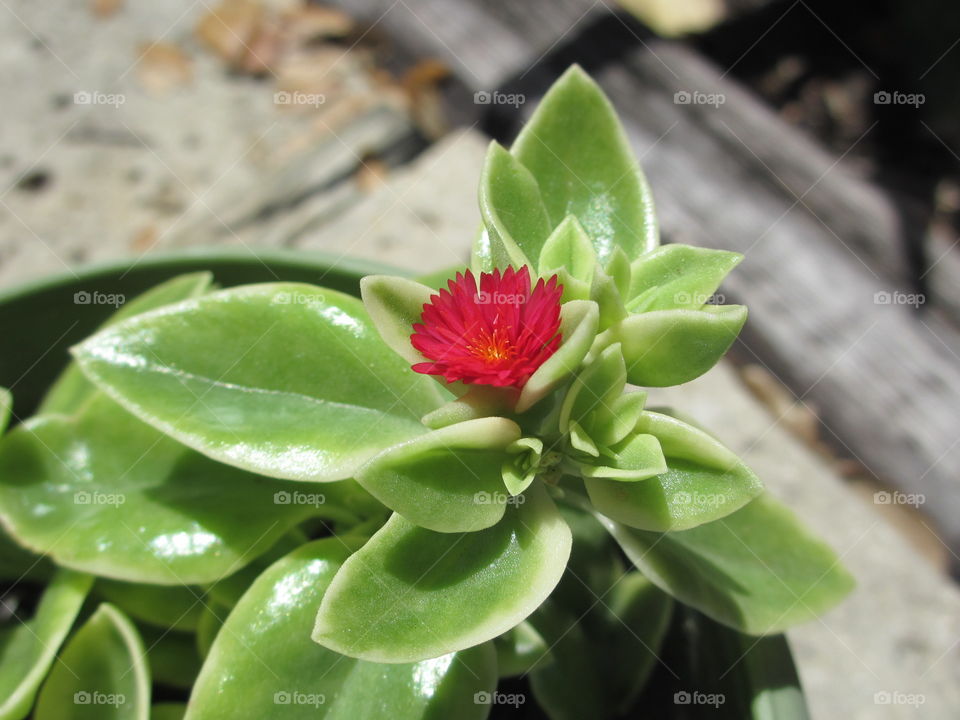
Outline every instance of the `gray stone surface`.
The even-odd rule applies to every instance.
[[[0,48],[5,72],[0,75],[5,124],[0,142],[0,285],[68,269],[77,263],[191,245],[264,243],[241,232],[263,211],[319,191],[357,192],[344,182],[359,165],[359,158],[392,146],[413,132],[401,97],[374,84],[360,59],[338,51],[326,65],[317,60],[314,82],[326,101],[319,108],[281,106],[273,101],[278,79],[231,76],[220,59],[199,45],[194,33],[198,19],[214,5],[184,0],[127,3],[113,16],[100,20],[89,11],[87,3],[41,3],[13,0],[0,4]],[[191,80],[163,93],[147,89],[139,74],[138,59],[145,46],[157,41],[178,46],[190,58]]]

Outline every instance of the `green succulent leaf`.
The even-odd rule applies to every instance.
[[[437,383],[410,370],[408,364],[387,349],[359,300],[335,291],[302,284],[280,283],[245,286],[214,293],[139,316],[104,330],[73,349],[85,374],[129,411],[175,439],[220,462],[273,477],[296,480],[328,481],[351,477],[358,467],[385,446],[408,440],[424,432],[418,419],[443,402]]]
[[[423,417],[420,421],[429,429],[439,429],[457,423],[498,415],[512,414],[518,396],[515,389],[482,385],[473,385],[460,397],[447,403]]]
[[[183,720],[187,709],[187,705],[182,703],[157,703],[152,706],[150,710],[150,720]]]
[[[594,462],[580,463],[580,470],[583,478],[604,478],[624,482],[634,482],[658,476],[668,471],[668,466],[659,442],[654,435],[640,433],[634,433],[610,448]]]
[[[202,660],[193,634],[146,626],[139,629],[146,648],[147,660],[153,682],[182,690],[191,690],[201,667]]]
[[[357,481],[377,499],[412,523],[436,532],[449,533],[471,532],[484,529],[498,522],[505,512],[506,497],[502,491],[501,467],[511,459],[506,447],[520,438],[521,432],[517,424],[505,418],[490,417],[453,424],[393,447],[376,456],[357,472]]]
[[[626,298],[628,292],[631,275],[631,265],[630,260],[622,248],[616,247],[604,266],[603,270],[605,274],[611,278],[621,299]]]
[[[628,381],[636,385],[658,387],[677,385],[693,380],[712,368],[731,346],[746,320],[747,312],[745,306],[707,306],[698,311],[684,309],[654,311],[631,315],[610,329],[611,342],[620,342],[626,364]]]
[[[108,327],[145,312],[187,299],[201,296],[210,290],[213,280],[212,274],[208,272],[197,272],[176,277],[152,288],[120,307],[101,327]],[[48,391],[38,410],[38,414],[59,413],[71,414],[80,408],[96,391],[96,386],[88,380],[75,362],[71,362]]]
[[[0,436],[5,431],[10,419],[12,413],[13,401],[12,395],[8,389],[0,387]]]
[[[57,652],[72,627],[93,582],[91,576],[67,570],[58,570],[44,591],[33,617],[25,621],[14,618],[19,623],[0,631],[0,720],[21,720],[29,714],[38,689],[53,663]]]
[[[601,515],[597,516],[641,572],[664,591],[721,623],[750,634],[774,633],[822,614],[841,600],[853,587],[853,580],[827,545],[810,534],[787,508],[766,495],[761,495],[735,513],[716,521],[688,530],[663,534],[632,529]]]
[[[121,612],[108,604],[102,604],[66,645],[60,656],[60,662],[53,667],[39,694],[34,715],[35,720],[148,720],[150,699],[150,680],[143,643],[135,627]]]
[[[588,236],[574,215],[568,215],[552,232],[541,249],[538,264],[540,276],[547,277],[562,270],[569,274],[569,277],[587,285],[592,282],[597,261],[595,252]]]
[[[571,533],[542,485],[536,484],[509,506],[501,522],[480,532],[457,534],[437,533],[421,528],[396,515],[359,551],[350,557],[331,584],[321,604],[313,636],[318,643],[343,654],[377,662],[413,662],[470,647],[502,634],[526,618],[550,594],[562,575],[571,548]]]
[[[160,628],[186,632],[196,631],[203,609],[203,590],[198,587],[185,586],[163,586],[124,582],[100,578],[95,586],[97,594],[136,621]]]
[[[479,258],[482,270],[489,271],[496,267],[502,270],[511,265],[519,268],[538,258],[552,227],[537,182],[530,171],[505,149],[494,141],[489,146],[480,183],[479,199],[481,215],[489,237],[490,258]]]
[[[537,474],[543,453],[544,443],[539,438],[525,437],[514,442],[506,448],[508,458],[502,468],[502,477],[504,484],[511,496],[519,496],[530,486]]]
[[[583,368],[574,380],[562,403],[559,418],[560,432],[567,432],[573,420],[589,431],[595,422],[612,416],[614,402],[620,397],[626,383],[626,369],[622,353],[619,345],[615,344],[606,348]]]
[[[361,294],[365,308],[382,339],[391,349],[410,363],[417,363],[423,361],[423,356],[412,346],[411,339],[414,324],[420,322],[424,306],[430,302],[431,288],[409,279],[383,275],[372,275],[363,278],[360,284]]]
[[[210,460],[137,420],[101,393],[96,395],[75,418],[58,415],[33,417],[0,440],[0,517],[11,534],[24,545],[52,557],[59,565],[125,581],[175,585],[210,582],[238,569],[269,548],[286,530],[312,514],[324,514],[326,497],[298,483],[269,480]]]
[[[557,351],[546,360],[534,373],[525,384],[516,403],[516,412],[524,412],[542,399],[566,380],[576,371],[586,356],[596,336],[598,325],[598,308],[595,303],[587,301],[571,301],[561,305],[560,330],[562,341]]]
[[[615,325],[627,317],[628,313],[625,307],[622,296],[615,279],[598,266],[594,272],[594,277],[590,287],[590,299],[597,303],[600,309],[600,329],[605,330]]]
[[[494,640],[497,656],[497,665],[499,677],[506,678],[519,676],[528,673],[534,665],[544,664],[544,658],[547,654],[549,649],[545,640],[533,627],[529,621],[524,621]]]
[[[743,507],[762,491],[762,484],[756,476],[737,456],[709,434],[676,418],[660,413],[642,412],[634,430],[642,437],[654,437],[666,461],[662,469],[640,486],[623,488],[606,480],[586,479],[586,488],[594,507],[612,519],[638,529],[662,532],[674,530],[685,530],[723,517]],[[592,474],[584,473],[588,478],[611,477]]]
[[[629,572],[621,576],[609,590],[591,597],[587,607],[566,607],[550,599],[532,618],[532,623],[551,644],[550,656],[555,662],[535,664],[530,674],[531,686],[539,704],[545,709],[552,720],[578,720],[585,717],[606,718],[626,716],[638,696],[657,661],[657,655],[667,631],[673,607],[672,599],[638,572]]]
[[[635,313],[659,310],[686,309],[697,310],[704,306],[717,289],[724,278],[742,259],[742,255],[732,252],[702,248],[680,244],[670,244],[640,256],[631,264],[629,289],[625,296],[630,299],[626,308]]]
[[[604,265],[618,245],[631,259],[658,246],[659,239],[651,192],[630,148],[626,137],[612,106],[596,83],[577,65],[569,69],[550,89],[512,147],[511,152],[531,173],[538,184],[551,224],[556,226],[569,215],[575,215],[590,237],[599,261]]]
[[[615,398],[610,406],[610,413],[604,417],[594,417],[591,426],[591,431],[600,445],[606,447],[610,447],[624,440],[636,427],[645,405],[647,394],[643,392],[629,392]]]
[[[378,720],[386,715],[396,720],[422,720],[447,718],[484,719],[489,707],[473,702],[477,693],[491,693],[496,685],[496,656],[491,642],[419,662],[386,665],[348,658],[309,640],[317,606],[354,544],[350,537],[318,540],[302,547],[272,565],[251,586],[234,609],[212,647],[193,691],[186,720],[219,720],[223,718],[325,718],[329,720]]]

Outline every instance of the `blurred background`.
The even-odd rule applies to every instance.
[[[689,388],[662,392],[751,459],[767,482],[833,543],[861,581],[859,600],[795,639],[805,680],[822,717],[901,717],[918,708],[897,706],[895,692],[921,687],[924,697],[957,701],[960,605],[955,583],[960,562],[960,97],[960,5],[944,0],[863,3],[802,0],[360,0],[318,4],[296,0],[91,0],[66,3],[0,0],[0,99],[4,112],[0,159],[0,293],[52,273],[74,278],[88,264],[125,257],[133,266],[156,254],[225,245],[251,255],[275,247],[370,259],[422,274],[465,262],[478,219],[476,187],[487,142],[510,143],[554,78],[576,61],[609,93],[653,189],[665,240],[741,251],[746,257],[715,300],[748,304],[751,319],[728,361]],[[92,285],[68,312],[105,314],[112,300]],[[846,696],[837,694],[836,672],[851,665]]]

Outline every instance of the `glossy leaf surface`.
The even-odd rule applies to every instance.
[[[842,599],[853,588],[853,581],[831,549],[808,532],[788,509],[766,495],[761,495],[736,513],[690,530],[663,534],[633,529],[603,517],[599,518],[641,572],[663,590],[721,623],[750,634],[778,632],[823,613]]]
[[[277,283],[245,286],[215,293],[136,317],[102,331],[73,349],[84,372],[130,412],[179,441],[221,462],[277,478],[326,481],[350,477],[361,463],[383,447],[412,438],[423,431],[419,419],[442,401],[436,383],[411,371],[407,363],[387,349],[359,300],[338,292],[307,285]]]
[[[270,547],[288,528],[312,514],[323,514],[322,491],[308,492],[303,484],[266,479],[210,460],[134,418],[101,393],[74,418],[57,415],[35,417],[0,440],[0,514],[12,534],[26,546],[49,555],[61,565],[115,579],[173,585],[210,582],[239,569]]]
[[[344,564],[322,601],[313,637],[317,642],[343,654],[379,662],[408,662],[435,657],[489,640],[517,625],[540,605],[561,578],[570,551],[571,534],[542,485],[536,484],[509,506],[503,519],[492,527],[475,533],[439,534],[414,525],[397,514],[359,551]]]
[[[474,704],[474,694],[492,691],[496,683],[496,658],[491,643],[417,663],[383,665],[345,657],[309,640],[317,606],[340,566],[350,554],[352,541],[330,538],[309,543],[275,563],[258,578],[236,606],[213,645],[192,694],[187,720],[219,720],[223,718],[326,718],[330,720],[376,720],[387,717],[397,720],[460,718],[478,720],[486,716],[487,706]]]

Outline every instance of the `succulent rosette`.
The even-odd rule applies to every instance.
[[[684,384],[710,370],[732,345],[747,317],[744,307],[712,303],[723,279],[741,260],[736,253],[660,242],[652,196],[608,99],[576,66],[556,82],[509,150],[491,143],[480,183],[481,224],[469,261],[436,283],[390,275],[370,275],[361,282],[361,297],[307,284],[273,283],[214,290],[208,276],[185,276],[144,296],[72,351],[76,362],[51,391],[38,416],[12,430],[0,442],[0,520],[12,537],[69,570],[136,584],[196,586],[232,610],[201,671],[187,719],[216,717],[224,702],[240,714],[260,713],[262,675],[253,658],[239,670],[232,657],[275,653],[289,677],[325,684],[360,708],[367,681],[404,693],[417,686],[416,708],[433,707],[437,717],[486,717],[473,706],[462,716],[441,683],[489,693],[498,677],[528,671],[545,708],[570,702],[564,680],[539,661],[569,652],[620,707],[639,692],[676,600],[744,634],[774,633],[825,611],[850,590],[851,580],[829,548],[805,530],[731,449],[672,409],[647,407],[645,388]],[[592,627],[605,642],[596,649],[569,627],[609,596],[611,613]],[[125,636],[125,624],[108,610],[97,616],[89,637]],[[71,501],[77,492],[123,491],[124,502],[113,508]],[[652,651],[642,662],[623,650],[624,625]],[[67,575],[63,591],[77,611],[85,589]],[[121,542],[104,530],[108,511],[127,530]],[[255,578],[239,599],[229,589],[245,572]],[[325,536],[304,544],[303,528]],[[291,502],[298,494],[323,500]],[[437,678],[428,694],[423,677]]]

